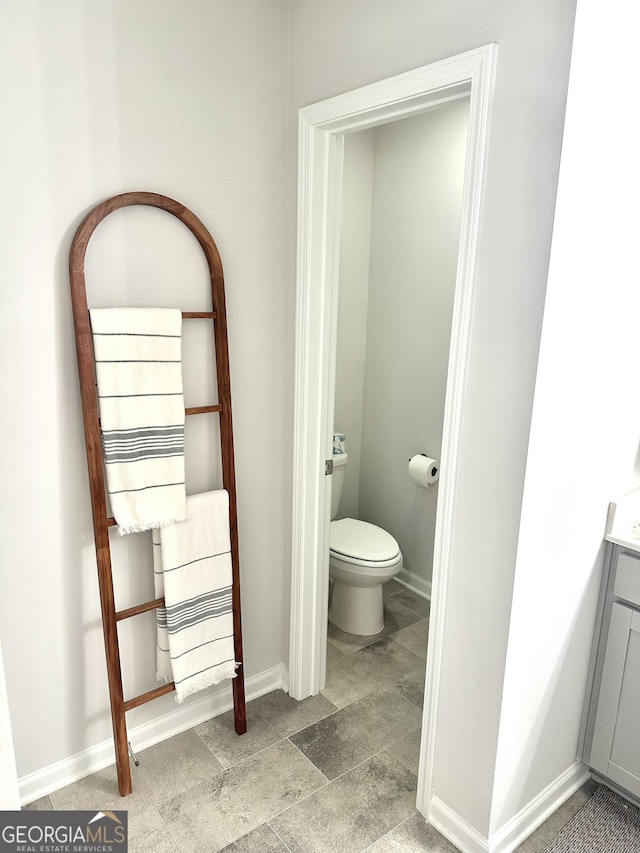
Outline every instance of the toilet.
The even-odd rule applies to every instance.
[[[337,452],[334,448],[332,485],[329,576],[334,581],[329,612],[329,621],[344,632],[356,635],[375,635],[384,629],[383,595],[382,584],[396,576],[402,567],[403,559],[398,543],[387,531],[370,523],[351,518],[335,519],[338,512],[348,457],[346,452]]]

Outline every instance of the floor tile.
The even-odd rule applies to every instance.
[[[417,775],[419,763],[421,736],[421,727],[406,735],[390,745],[387,749],[406,766],[410,770]]]
[[[426,670],[424,662],[420,667],[408,673],[395,683],[394,689],[407,699],[419,707],[423,709],[426,674]]]
[[[272,820],[270,824],[292,853],[358,853],[415,812],[416,777],[386,751],[365,762],[298,804],[288,809]]]
[[[180,853],[180,850],[157,811],[155,809],[138,816],[129,816],[128,837],[128,853]]]
[[[596,790],[598,784],[590,780],[575,793],[527,839],[517,849],[518,853],[541,853],[549,843],[564,827],[587,802]]]
[[[383,598],[385,599],[393,597],[399,593],[403,592],[406,588],[395,580],[396,579],[392,579],[382,585],[383,593]]]
[[[255,829],[267,820],[326,784],[326,778],[286,739],[158,807],[158,811],[181,848],[190,853],[214,853]]]
[[[384,629],[376,635],[363,636],[346,633],[329,622],[328,629],[328,637],[333,644],[346,653],[351,653],[375,642],[412,624],[421,618],[418,614],[404,606],[397,601],[397,595],[384,600]]]
[[[342,708],[375,691],[394,685],[408,673],[424,667],[424,662],[406,648],[394,642],[393,638],[385,638],[338,660],[327,661],[327,682],[321,693],[338,708]]]
[[[400,603],[405,607],[413,611],[423,618],[428,617],[430,612],[430,601],[422,596],[406,588],[402,592],[395,595],[395,601]]]
[[[47,795],[21,807],[23,811],[32,811],[53,810],[54,808],[51,798]]]
[[[310,697],[302,701],[297,701],[281,690],[277,690],[247,703],[247,732],[241,736],[237,735],[234,728],[234,713],[230,711],[196,727],[195,731],[214,754],[223,767],[227,768],[334,712],[336,708],[328,699],[321,695]]]
[[[50,796],[56,809],[80,809],[113,810],[126,809],[132,814],[142,814],[161,802],[172,797],[212,776],[222,772],[222,766],[205,747],[194,731],[190,730],[138,753],[140,767],[131,766],[133,793],[125,798],[119,796],[115,764],[61,789]]]
[[[393,691],[383,691],[368,696],[294,735],[290,739],[327,778],[334,779],[421,726],[421,711],[414,705]]]
[[[458,853],[457,848],[435,830],[419,813],[414,813],[410,818],[366,849],[366,853]]]
[[[387,618],[384,634],[366,638],[353,637],[329,626],[327,653],[327,685],[321,695],[298,702],[279,690],[247,704],[249,727],[246,736],[235,735],[232,711],[140,753],[141,767],[132,768],[134,794],[120,798],[113,766],[22,807],[26,810],[73,809],[127,809],[129,813],[129,853],[333,853],[456,853],[456,849],[415,811],[415,803],[428,633],[428,603],[394,580],[383,586]],[[590,780],[518,848],[519,853],[540,853],[586,802],[598,786]]]
[[[426,662],[429,623],[429,619],[423,619],[412,624],[397,631],[393,636],[394,641],[400,644],[419,657]]]
[[[342,658],[346,657],[346,653],[344,652],[331,642],[331,641],[328,637],[327,644],[327,668],[330,668],[332,664],[338,662]]]
[[[289,853],[286,847],[268,824],[266,823],[224,848],[220,853]]]

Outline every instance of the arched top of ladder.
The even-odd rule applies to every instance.
[[[180,202],[166,196],[150,192],[129,192],[114,196],[100,203],[89,212],[77,230],[70,250],[70,273],[83,275],[86,251],[90,238],[100,223],[111,213],[124,207],[135,205],[143,205],[155,207],[171,213],[191,230],[205,253],[212,279],[223,276],[221,259],[216,244],[208,230],[197,216]]]

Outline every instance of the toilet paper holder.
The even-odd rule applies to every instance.
[[[438,460],[428,456],[426,453],[420,453],[410,458],[408,467],[409,477],[418,486],[428,489],[438,480],[440,464]]]

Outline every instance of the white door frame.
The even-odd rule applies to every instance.
[[[459,255],[451,336],[434,551],[430,632],[429,636],[422,745],[418,807],[426,815],[436,722],[434,710],[439,686],[453,515],[455,505],[460,429],[463,414],[476,268],[476,250],[481,216],[497,46],[491,44],[305,107],[299,111],[298,235],[294,424],[294,456],[290,652],[290,694],[298,700],[318,693],[325,683],[328,590],[328,551],[330,495],[324,460],[331,458],[335,370],[335,340],[337,320],[338,260],[344,134],[421,113],[447,101],[468,96],[470,105]]]

